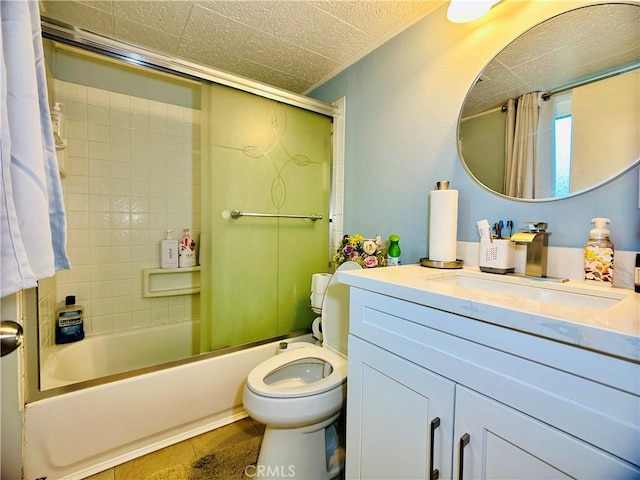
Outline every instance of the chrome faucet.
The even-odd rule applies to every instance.
[[[547,278],[548,237],[552,234],[546,231],[547,223],[543,222],[526,222],[526,228],[512,235],[510,239],[517,244],[526,246],[526,265],[525,274],[528,276]]]

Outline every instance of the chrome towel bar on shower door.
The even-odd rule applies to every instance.
[[[324,217],[321,215],[317,215],[313,214],[307,215],[280,214],[258,213],[254,213],[242,212],[238,210],[233,210],[230,215],[232,219],[237,219],[243,216],[252,217],[263,217],[286,218],[309,219],[313,221],[320,220]]]

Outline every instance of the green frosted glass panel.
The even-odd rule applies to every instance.
[[[210,266],[208,305],[202,310],[210,312],[211,324],[209,335],[212,350],[274,337],[295,331],[308,330],[313,317],[308,307],[312,273],[327,271],[329,242],[329,211],[331,136],[331,118],[223,86],[211,85],[205,97],[208,103],[207,162],[205,185],[208,191],[202,195],[208,201],[210,240],[202,240]],[[318,221],[291,219],[241,217],[235,220],[222,215],[233,210],[252,213],[287,214],[317,214],[324,217]]]

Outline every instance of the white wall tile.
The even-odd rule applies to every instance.
[[[66,95],[67,101],[72,101],[82,103],[87,103],[87,87],[82,85],[77,84],[69,83],[67,87]]]
[[[119,195],[126,196],[130,195],[131,189],[131,180],[124,178],[111,178],[110,181],[110,190],[109,190],[112,195]]]
[[[109,108],[116,109],[128,111],[130,107],[130,100],[129,102],[130,97],[126,95],[115,92],[109,92]]]
[[[86,138],[91,141],[98,142],[102,142],[106,143],[109,142],[109,130],[107,126],[96,123],[89,123],[85,125],[87,134]]]
[[[153,116],[162,118],[166,118],[167,114],[167,104],[155,101],[150,100],[148,103],[148,110],[149,116]]]
[[[108,122],[110,126],[116,126],[122,128],[129,128],[130,124],[130,114],[129,109],[125,110],[113,108],[109,108],[109,120]]]
[[[130,113],[148,114],[149,108],[149,100],[141,98],[135,97],[130,97]]]
[[[88,155],[89,159],[105,160],[109,160],[109,144],[105,142],[96,142],[89,140],[88,143]]]
[[[66,109],[67,119],[70,120],[82,122],[87,122],[87,107],[86,103],[81,103],[73,101],[67,101],[66,106],[65,104]]]
[[[66,134],[67,139],[76,139],[87,140],[87,124],[84,122],[75,120],[67,119]]]
[[[149,119],[148,114],[144,113],[130,112],[130,121],[129,125],[131,129],[148,130],[149,126]]]
[[[70,138],[69,137],[65,153],[69,157],[79,157],[84,158],[87,154],[87,144],[88,144],[86,140]]]
[[[91,87],[88,87],[87,90],[88,103],[95,106],[108,107],[109,105],[109,96],[107,91]]]
[[[88,194],[80,193],[67,193],[66,197],[65,204],[67,211],[88,211],[88,205],[89,203],[88,198]]]
[[[141,296],[141,268],[159,267],[159,244],[167,229],[173,229],[175,238],[180,237],[182,227],[189,227],[194,233],[200,231],[199,188],[199,149],[199,111],[91,88],[56,81],[57,98],[66,101],[68,146],[62,154],[68,174],[63,186],[67,205],[68,249],[74,269],[57,273],[55,291],[51,296],[52,309],[69,294],[75,294],[85,307],[85,331],[89,335],[111,332],[129,328],[161,324],[199,316],[199,296],[148,299]],[[53,321],[44,314],[41,319],[41,346],[53,345]]]
[[[88,180],[86,176],[68,174],[66,179],[66,193],[89,193]]]
[[[130,145],[133,147],[139,147],[144,149],[148,149],[150,145],[149,140],[149,132],[144,130],[130,130]]]
[[[86,109],[87,113],[87,122],[107,126],[109,123],[109,108],[105,107],[93,105],[88,105]]]
[[[88,161],[88,173],[91,178],[100,177],[104,178],[108,178],[111,176],[109,175],[110,169],[109,162],[105,159],[90,158]]]
[[[67,227],[70,229],[89,229],[89,212],[67,212]]]
[[[129,129],[125,127],[115,126],[111,126],[109,129],[109,136],[110,142],[116,145],[129,146],[130,144],[130,133]]]

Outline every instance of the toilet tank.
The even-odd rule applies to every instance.
[[[337,275],[334,274],[326,290],[322,307],[322,324],[323,346],[346,356],[348,352],[347,346],[349,326],[349,286],[341,283],[337,281]],[[339,266],[336,271],[357,270],[363,268],[355,262],[346,262]]]

